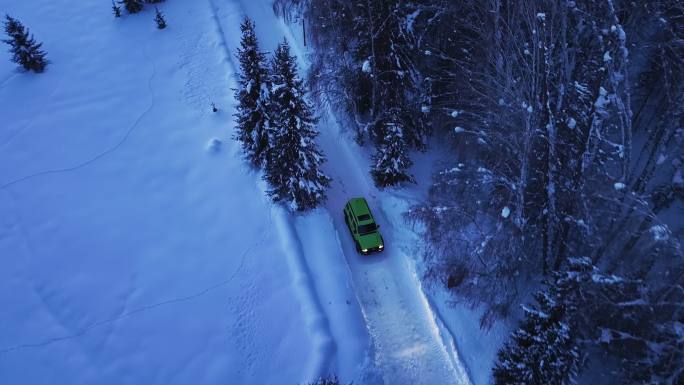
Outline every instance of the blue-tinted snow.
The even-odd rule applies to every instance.
[[[254,19],[263,50],[270,51],[286,36],[304,69],[307,65],[301,37],[273,14],[270,0],[171,2],[160,4],[170,26],[162,32],[155,28],[151,6],[139,14],[113,18],[108,3],[36,0],[29,3],[0,0],[0,8],[24,22],[44,45],[52,62],[44,75],[20,73],[0,55],[0,263],[0,384],[190,384],[298,384],[328,373],[338,373],[344,382],[402,384],[471,383],[459,355],[460,332],[450,331],[457,322],[441,320],[424,291],[417,274],[417,258],[401,245],[406,230],[399,217],[406,203],[398,204],[392,192],[375,190],[367,174],[369,157],[342,131],[331,113],[323,112],[319,143],[330,161],[323,167],[335,180],[324,208],[296,217],[267,201],[260,176],[246,167],[232,138],[234,55],[243,13]],[[388,248],[381,254],[368,258],[356,254],[340,213],[346,198],[365,195],[374,209]],[[211,112],[211,103],[216,103],[220,112]]]

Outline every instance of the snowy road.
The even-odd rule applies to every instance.
[[[373,342],[374,364],[385,384],[470,384],[467,374],[455,351],[447,348],[443,340],[452,338],[440,335],[435,314],[430,308],[413,268],[413,261],[398,248],[393,240],[393,226],[382,212],[380,203],[384,193],[377,190],[370,179],[368,162],[361,149],[342,133],[332,113],[328,112],[319,125],[320,132],[319,143],[329,160],[323,168],[335,179],[329,192],[326,207],[337,232],[344,256],[351,271],[354,288]],[[348,198],[362,196],[367,198],[374,212],[388,247],[381,255],[361,256],[355,250],[341,213]],[[269,0],[240,0],[242,10],[256,21],[258,33],[264,47],[270,50],[285,34],[299,59],[300,67],[307,67],[306,54],[298,38],[282,21],[276,18],[271,9]]]
[[[330,192],[327,207],[334,220],[344,250],[344,254],[352,271],[355,288],[374,343],[376,364],[381,370],[385,384],[470,384],[468,376],[455,352],[449,352],[446,348],[433,312],[430,308],[413,269],[412,261],[395,243],[393,237],[393,226],[381,209],[382,194],[372,186],[367,172],[368,166],[361,152],[350,146],[350,141],[341,138],[331,117],[319,141],[330,158],[328,169],[337,180]],[[356,252],[341,214],[342,208],[348,198],[356,196],[365,196],[374,211],[387,247],[383,253],[369,256],[361,256]]]

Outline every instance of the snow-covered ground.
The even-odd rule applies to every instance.
[[[335,179],[326,206],[307,215],[293,216],[266,200],[260,176],[245,165],[231,136],[235,66],[232,59],[239,40],[239,24],[244,13],[255,19],[264,50],[271,50],[286,35],[305,67],[307,62],[298,36],[273,14],[269,0],[236,0],[168,1],[160,5],[170,26],[162,32],[154,27],[152,8],[114,20],[108,3],[35,0],[30,3],[0,0],[0,13],[7,13],[24,22],[44,45],[51,63],[46,73],[38,75],[18,72],[3,53],[0,57],[0,312],[0,384],[186,384],[190,383],[299,384],[330,373],[359,384],[468,384],[469,380],[451,336],[431,308],[416,274],[415,260],[401,245],[396,215],[403,207],[393,204],[391,192],[379,192],[368,178],[368,158],[344,133],[330,112],[324,113],[319,141],[329,160],[324,169]],[[361,257],[355,251],[341,215],[344,202],[352,196],[367,196],[389,247],[380,255]],[[212,101],[221,109],[217,114],[210,111]]]
[[[264,199],[258,176],[244,166],[231,136],[233,71],[210,3],[169,1],[161,6],[171,24],[166,31],[155,30],[152,9],[115,20],[106,2],[31,1],[1,1],[0,10],[21,19],[44,45],[52,62],[46,73],[37,75],[18,72],[3,52],[0,62],[0,250],[0,378],[2,384],[74,384],[303,383],[320,374],[330,357],[330,331],[287,233],[290,217]],[[365,346],[363,330],[350,331],[352,346]],[[353,298],[329,298],[339,307],[354,308]],[[237,24],[225,25],[234,39],[239,38]],[[215,115],[209,110],[212,100],[222,109]]]

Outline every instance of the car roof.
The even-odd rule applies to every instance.
[[[371,222],[373,219],[370,210],[366,201],[364,198],[352,198],[349,202],[350,205],[354,214],[358,217],[362,215],[367,214],[371,217]]]

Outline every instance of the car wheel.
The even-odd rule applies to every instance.
[[[356,250],[359,254],[363,254],[361,250],[360,243],[359,245],[358,241],[355,241],[355,244]]]
[[[346,214],[346,212],[347,211],[343,210],[343,214],[346,225],[349,227],[349,223],[348,218]]]

